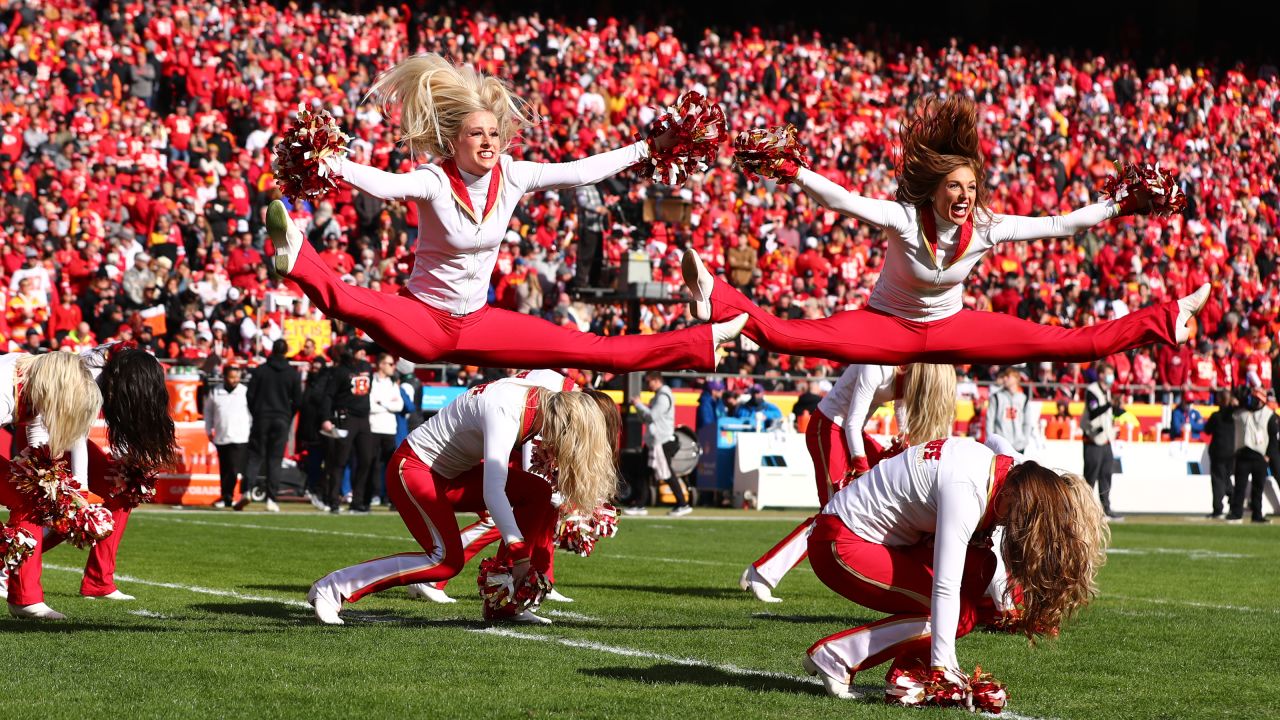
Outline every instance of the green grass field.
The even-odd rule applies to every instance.
[[[742,568],[792,527],[800,514],[699,512],[688,518],[623,518],[618,537],[601,542],[592,558],[558,555],[559,588],[578,602],[543,606],[555,625],[487,627],[481,620],[472,566],[449,588],[459,603],[444,606],[411,600],[399,589],[348,607],[345,627],[321,627],[304,602],[311,581],[348,563],[415,548],[398,516],[384,511],[365,517],[144,510],[132,518],[119,558],[120,588],[139,598],[126,604],[84,600],[77,594],[84,552],[61,546],[46,557],[47,602],[70,617],[64,623],[0,620],[9,669],[0,674],[0,709],[12,718],[277,717],[410,718],[893,718],[940,712],[889,708],[878,701],[883,669],[867,671],[857,681],[875,701],[832,700],[798,668],[801,654],[815,639],[880,615],[849,603],[824,587],[804,563],[777,590],[783,604],[759,604],[735,585]],[[962,663],[980,664],[1010,686],[1009,716],[1026,718],[1280,718],[1280,528],[1132,519],[1114,528],[1114,551],[1101,577],[1103,596],[1057,640],[1032,649],[1023,638],[977,632],[959,642]]]

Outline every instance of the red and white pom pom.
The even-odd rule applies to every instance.
[[[590,517],[578,514],[567,515],[562,518],[557,530],[556,543],[558,548],[586,557],[590,556],[599,538],[616,536],[617,530],[617,511],[610,503],[602,503]]]
[[[708,100],[695,90],[681,95],[676,104],[668,107],[649,124],[643,138],[649,142],[650,156],[642,171],[642,175],[656,182],[674,186],[682,184],[690,174],[706,171],[717,158],[719,145],[727,137],[727,122],[721,106]],[[656,139],[674,128],[674,142],[665,149],[658,149]]]
[[[809,167],[806,148],[798,141],[796,128],[791,123],[780,127],[765,129],[755,129],[739,133],[734,142],[735,160],[741,169],[752,179],[761,176],[784,182],[792,181],[800,169]]]
[[[1186,197],[1177,183],[1177,178],[1172,174],[1162,171],[1158,165],[1143,164],[1139,165],[1117,163],[1118,174],[1106,177],[1100,182],[1099,189],[1104,195],[1112,198],[1119,207],[1121,215],[1149,212],[1156,215],[1166,216],[1182,213],[1186,206]],[[1150,196],[1150,208],[1142,207],[1143,195]]]
[[[53,525],[55,532],[66,535],[70,543],[79,548],[88,548],[110,535],[114,529],[114,522],[110,511],[100,504],[91,504],[78,507]]]
[[[288,129],[274,149],[273,172],[283,194],[294,199],[315,198],[325,194],[336,186],[325,159],[344,157],[349,150],[350,137],[341,131],[332,115],[326,110],[312,111],[300,104],[295,125]]]
[[[977,666],[969,683],[969,693],[970,699],[968,704],[972,710],[994,714],[1000,714],[1006,705],[1008,698],[1006,687],[994,678],[991,674],[982,672],[981,666]]]
[[[83,501],[76,489],[75,481],[67,461],[62,458],[51,458],[46,446],[33,447],[28,446],[10,464],[11,479],[16,490],[23,495],[33,521],[41,525],[51,525],[72,512]]]
[[[594,526],[595,532],[598,538],[606,538],[616,536],[618,531],[617,509],[611,504],[606,502],[599,505],[594,513]]]
[[[484,617],[491,620],[511,617],[527,610],[536,610],[540,605],[547,592],[551,590],[551,584],[543,573],[531,568],[521,582],[517,583],[513,571],[513,564],[491,557],[481,562],[477,582],[480,594],[484,604]]]
[[[943,670],[921,668],[908,669],[894,668],[887,680],[885,698],[886,703],[913,706],[959,707],[965,706],[968,696],[968,686],[965,678]]]
[[[36,539],[32,534],[24,529],[6,525],[0,527],[0,564],[8,571],[12,571],[24,562],[32,553],[36,546]]]

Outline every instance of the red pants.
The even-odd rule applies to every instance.
[[[815,410],[806,431],[806,443],[815,467],[815,476],[820,503],[824,506],[843,484],[850,467],[851,454],[843,427],[836,424],[820,410]],[[808,540],[817,514],[803,521],[781,541],[753,563],[759,575],[770,588],[775,588],[787,572],[803,561],[808,552]],[[874,466],[883,456],[883,448],[864,430],[863,437],[870,465]]]
[[[323,263],[309,243],[305,243],[290,276],[325,315],[359,327],[388,352],[418,362],[445,361],[489,367],[571,367],[619,373],[652,369],[713,371],[716,365],[710,325],[649,335],[601,336],[559,326],[541,319],[488,306],[460,317],[427,305],[408,293],[396,294],[379,292],[344,283]]]
[[[483,462],[453,478],[444,478],[433,473],[407,443],[403,442],[388,464],[386,481],[388,496],[424,552],[399,554],[367,561],[332,573],[321,581],[333,585],[347,602],[355,602],[368,594],[410,584],[448,580],[460,572],[465,562],[461,536],[454,511],[475,512],[486,510],[483,495]],[[549,570],[557,513],[551,502],[552,488],[545,479],[513,467],[508,474],[506,492],[526,542],[532,547],[532,568],[544,572]],[[498,552],[501,558],[507,550],[505,546]]]
[[[917,664],[929,665],[931,644],[930,623],[933,576],[933,548],[924,543],[908,547],[891,547],[865,540],[851,531],[837,515],[819,515],[809,541],[810,564],[820,579],[839,594],[867,608],[892,614],[886,618],[832,635],[817,642],[807,651],[815,663],[833,677],[852,679],[856,672],[892,659],[894,667],[911,667]],[[962,583],[957,639],[972,630],[978,619],[977,607],[994,573],[995,558],[989,549],[970,548],[966,561]]]
[[[463,566],[469,563],[481,550],[500,539],[501,533],[487,516],[482,518],[462,529],[459,534],[463,544]],[[438,589],[442,590],[448,585],[449,580],[443,580],[433,584]]]
[[[954,364],[965,363],[1017,363],[1037,361],[1086,362],[1154,342],[1174,343],[1178,303],[1171,301],[1139,310],[1119,319],[1076,329],[1038,324],[1001,313],[962,310],[953,316],[931,322],[912,321],[872,309],[841,312],[820,320],[782,320],[755,305],[740,292],[717,277],[711,299],[713,320],[719,323],[745,312],[751,315],[743,333],[770,351],[821,358],[839,362],[896,365],[917,362]]]
[[[42,602],[44,597],[41,581],[43,552],[62,542],[66,538],[55,534],[44,538],[44,528],[32,521],[23,502],[24,497],[18,493],[8,479],[10,458],[21,449],[17,443],[26,444],[23,436],[15,437],[5,430],[0,428],[0,488],[0,503],[10,508],[11,523],[30,532],[36,540],[36,545],[31,555],[10,575],[8,600],[10,604],[24,606]],[[131,512],[116,501],[108,499],[103,503],[111,512],[115,527],[111,535],[99,541],[90,549],[80,592],[87,596],[101,596],[115,591],[114,575],[117,551]],[[97,444],[89,440],[88,445],[88,482],[90,490],[104,497],[109,490],[106,477],[112,461]]]

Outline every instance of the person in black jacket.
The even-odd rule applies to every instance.
[[[279,512],[277,498],[281,466],[294,417],[298,410],[302,394],[300,374],[287,360],[288,345],[283,338],[274,342],[269,360],[254,370],[248,384],[248,405],[252,421],[250,440],[250,456],[247,477],[256,482],[261,465],[265,463],[266,485],[266,509],[270,512]],[[246,493],[234,507],[240,511],[249,504],[250,498]]]
[[[333,393],[329,378],[333,369],[327,365],[322,355],[311,359],[300,403],[295,442],[296,447],[303,453],[306,478],[306,496],[318,510],[328,511],[325,475],[323,471],[327,438],[320,434],[322,423],[328,419],[324,407]]]
[[[330,391],[321,407],[323,419],[320,432],[326,437],[326,486],[322,495],[332,514],[340,512],[342,477],[354,446],[356,454],[356,465],[352,478],[364,477],[372,460],[373,438],[369,426],[369,395],[372,379],[372,370],[367,362],[357,358],[356,351],[348,346],[334,346],[331,352],[335,365],[330,374]],[[368,508],[354,505],[348,509],[352,512],[367,512]]]
[[[1207,420],[1201,432],[1211,436],[1208,448],[1212,497],[1212,512],[1208,517],[1212,519],[1222,519],[1224,515],[1224,498],[1231,498],[1235,492],[1232,480],[1235,458],[1234,400],[1232,392],[1218,391],[1218,408]]]

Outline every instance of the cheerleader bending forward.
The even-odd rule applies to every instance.
[[[941,671],[946,678],[962,684],[966,679],[956,653],[956,640],[971,631],[978,619],[978,606],[994,574],[996,561],[989,547],[989,535],[997,525],[1005,528],[1002,547],[1011,585],[1019,586],[1025,633],[1051,633],[1096,595],[1095,575],[1104,559],[1110,531],[1089,486],[1079,476],[1058,474],[1032,462],[1018,463],[968,438],[953,438],[920,444],[875,466],[869,473],[836,493],[819,516],[809,540],[809,561],[820,580],[851,601],[891,616],[819,640],[808,651],[802,663],[810,674],[820,675],[831,696],[856,697],[849,689],[855,673],[891,660],[888,680],[895,680],[901,672]]]
[[[419,362],[445,361],[491,367],[576,367],[618,372],[658,369],[714,370],[716,345],[736,337],[745,318],[710,328],[698,327],[650,335],[604,337],[559,326],[538,318],[487,306],[487,295],[501,244],[520,199],[527,193],[594,184],[649,157],[646,141],[573,162],[557,164],[516,161],[504,153],[520,130],[533,124],[530,111],[505,83],[432,54],[407,59],[383,75],[374,85],[370,94],[398,106],[404,142],[414,155],[445,158],[441,165],[423,165],[408,174],[389,173],[338,157],[327,160],[326,169],[358,189],[382,199],[414,202],[420,222],[412,274],[401,295],[387,294],[343,283],[305,240],[279,200],[269,206],[266,223],[277,253],[272,259],[275,270],[297,283],[324,314],[359,327],[390,353]]]
[[[686,251],[682,270],[694,296],[693,311],[698,319],[719,321],[747,312],[750,318],[743,332],[768,350],[851,363],[898,364],[925,362],[1007,364],[1035,361],[1086,362],[1153,342],[1182,343],[1189,337],[1188,323],[1208,299],[1208,283],[1183,299],[1153,305],[1116,320],[1081,328],[1049,327],[1004,314],[963,309],[963,281],[988,251],[1000,243],[1069,236],[1113,217],[1149,209],[1149,197],[1132,194],[1119,204],[1110,200],[1085,207],[1065,216],[1025,217],[992,214],[986,207],[987,186],[983,159],[980,155],[976,107],[958,94],[943,102],[927,99],[904,125],[896,202],[857,196],[815,172],[792,166],[780,179],[794,181],[822,206],[885,230],[889,248],[867,309],[842,312],[821,320],[781,320],[755,306],[745,295],[707,272],[695,251]]]
[[[73,475],[93,493],[103,498],[103,504],[111,513],[114,531],[90,547],[80,590],[82,596],[93,599],[134,600],[115,586],[116,555],[136,500],[117,491],[124,480],[116,470],[123,465],[144,476],[173,463],[176,444],[163,368],[153,356],[142,350],[105,345],[74,357],[63,353],[49,354],[51,368],[42,368],[34,362],[37,356],[13,355],[18,376],[24,380],[23,393],[37,415],[17,436],[0,428],[0,461],[6,465],[26,445],[44,444],[50,417],[60,427],[76,427],[95,396],[100,397],[111,454],[87,439],[87,431],[70,445]],[[63,615],[44,604],[41,580],[43,554],[66,539],[65,535],[39,530],[35,552],[9,577],[0,572],[0,590],[8,598],[11,615],[41,619],[63,619]],[[22,498],[13,493],[7,479],[0,484],[1,501],[10,506],[18,525],[34,531],[38,527],[27,521]],[[96,388],[86,385],[82,367],[96,380]],[[49,438],[51,452],[59,447]],[[0,392],[10,384],[0,380]],[[57,400],[50,402],[50,393],[57,393]],[[0,406],[10,406],[0,398]]]
[[[835,492],[864,474],[882,459],[897,454],[908,445],[949,437],[954,423],[956,388],[954,367],[947,365],[915,364],[903,367],[864,365],[852,365],[845,370],[832,390],[823,398],[806,429],[806,442],[814,467],[820,504],[825,505]],[[740,586],[764,602],[781,602],[771,594],[787,573],[806,557],[809,538],[817,515],[800,524],[780,542],[747,568],[740,579]],[[884,404],[893,402],[900,433],[890,450],[884,450],[863,429],[868,419]]]
[[[411,433],[399,447],[387,469],[387,494],[424,552],[398,554],[365,562],[331,573],[315,583],[307,596],[320,622],[340,625],[342,602],[355,602],[368,594],[399,586],[448,580],[460,572],[466,559],[455,512],[489,512],[504,541],[497,558],[512,562],[517,583],[532,569],[548,574],[558,511],[552,504],[552,492],[559,491],[568,507],[593,509],[616,492],[617,479],[612,440],[605,428],[618,427],[621,421],[608,422],[599,403],[586,393],[564,391],[568,381],[556,372],[532,371],[473,388]],[[542,477],[510,466],[511,453],[536,435],[541,435],[543,447],[555,465],[555,487]],[[550,622],[526,610],[513,619],[526,622]]]

